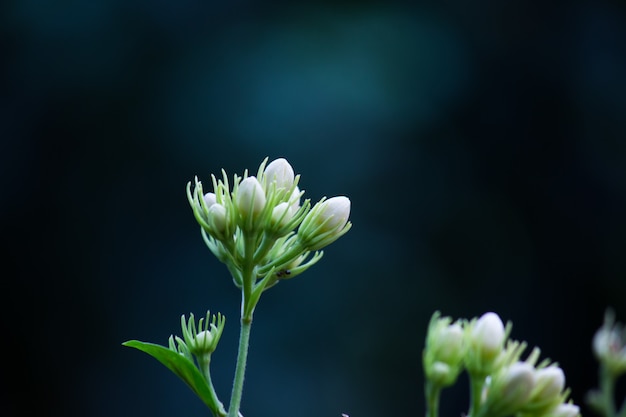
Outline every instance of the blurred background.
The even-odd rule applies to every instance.
[[[542,356],[560,362],[577,404],[598,381],[590,341],[609,306],[626,322],[626,7],[622,1],[525,2],[279,1],[144,0],[36,1],[4,1],[1,10],[0,180],[4,271],[2,312],[4,352],[0,414],[7,416],[206,416],[209,412],[176,377],[150,357],[120,345],[129,338],[164,344],[171,333],[180,334],[180,314],[220,311],[227,316],[226,330],[211,363],[220,399],[228,402],[238,334],[239,295],[225,270],[204,245],[185,196],[185,184],[197,174],[204,182],[224,168],[230,176],[256,169],[263,158],[286,157],[301,176],[301,186],[311,200],[343,194],[351,197],[353,230],[328,248],[323,260],[305,274],[266,293],[256,311],[242,411],[245,417],[420,416],[424,411],[421,351],[431,313],[470,318],[492,310],[514,323],[512,337],[542,347]],[[455,417],[467,410],[466,376],[443,395],[442,417]]]

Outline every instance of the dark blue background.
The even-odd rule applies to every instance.
[[[7,416],[203,416],[208,414],[189,390],[155,360],[119,344],[133,338],[165,344],[170,333],[179,333],[179,315],[221,310],[228,324],[213,361],[215,383],[222,401],[228,401],[238,333],[238,294],[225,270],[204,247],[183,190],[196,173],[204,181],[223,167],[230,175],[257,168],[264,156],[289,158],[311,200],[341,194],[351,197],[353,230],[329,248],[323,260],[305,274],[266,293],[257,310],[242,411],[246,417],[399,416],[423,414],[421,355],[426,325],[433,311],[468,319],[491,309],[514,323],[512,337],[526,340],[563,366],[577,404],[596,383],[596,365],[590,350],[591,338],[609,305],[626,321],[626,17],[622,1],[528,2],[524,1],[360,2],[143,1],[139,0],[46,1],[5,1],[1,7],[0,170],[3,258],[4,389],[0,391],[0,414]],[[465,375],[457,388],[445,393],[442,417],[466,412]]]

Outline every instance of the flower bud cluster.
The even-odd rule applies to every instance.
[[[183,338],[171,336],[169,342],[170,349],[178,352],[193,361],[192,355],[196,357],[200,361],[206,361],[211,354],[215,351],[222,334],[225,323],[225,317],[220,314],[212,315],[208,311],[206,317],[199,320],[197,328],[193,313],[191,313],[188,322],[183,314],[181,317],[181,325]]]
[[[565,389],[565,375],[561,368],[554,364],[549,365],[543,364],[537,367],[530,360],[522,361],[518,360],[512,363],[504,365],[487,378],[484,388],[483,406],[489,416],[496,417],[502,417],[518,413],[530,416],[550,416],[560,407],[561,412],[569,410],[568,417],[576,417],[579,413],[578,407],[571,404],[565,406],[569,391]]]
[[[496,360],[502,352],[507,332],[501,319],[496,313],[489,312],[482,315],[480,318],[472,320],[466,327],[467,344],[468,348],[465,362],[469,373],[482,376],[492,372]]]
[[[440,318],[439,313],[434,314],[429,326],[423,358],[424,367],[427,383],[442,388],[453,384],[462,370],[466,370],[473,382],[480,390],[479,399],[473,411],[478,415],[488,417],[503,417],[520,413],[529,417],[578,417],[580,408],[566,401],[570,391],[565,389],[565,375],[558,365],[545,360],[537,364],[541,350],[535,348],[523,362],[520,358],[526,347],[525,343],[507,339],[511,329],[510,323],[505,326],[497,314],[490,312],[469,321],[459,320],[453,323],[450,317]]]
[[[351,202],[346,196],[339,196],[328,199],[322,199],[319,203],[314,206],[309,215],[305,217],[298,232],[299,239],[308,250],[318,250],[328,245],[336,240],[348,231],[350,227],[348,220]]]
[[[626,329],[623,324],[615,322],[615,312],[610,308],[605,311],[604,323],[595,334],[592,341],[592,347],[594,354],[599,362],[600,372],[599,384],[598,388],[589,391],[586,396],[586,403],[598,414],[604,416],[626,416],[626,401],[618,408],[615,402],[615,388],[617,384],[623,382],[617,380],[626,373]]]
[[[424,371],[428,380],[437,386],[442,387],[446,387],[455,383],[459,374],[463,368],[463,360],[466,348],[464,338],[464,333],[461,322],[452,323],[451,317],[441,317],[437,311],[432,317],[429,326],[427,334],[425,348],[423,352],[423,361]]]
[[[196,178],[194,185],[190,182],[187,187],[188,199],[207,245],[220,261],[226,263],[233,276],[236,285],[242,287],[244,278],[241,273],[245,266],[254,265],[255,280],[269,277],[264,284],[264,288],[268,288],[279,280],[297,276],[320,259],[323,253],[319,251],[345,234],[352,226],[348,220],[350,212],[350,200],[344,196],[322,199],[312,207],[308,199],[301,201],[304,193],[298,186],[300,176],[295,174],[293,168],[286,159],[280,158],[267,163],[267,159],[262,162],[256,175],[250,175],[245,171],[243,177],[235,176],[231,186],[224,170],[221,179],[212,176],[213,192],[205,193],[201,182]]]
[[[602,327],[595,333],[592,343],[593,351],[596,357],[612,376],[617,377],[626,373],[626,329],[619,323],[615,323],[614,314],[611,310],[608,310]]]

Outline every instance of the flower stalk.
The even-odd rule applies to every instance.
[[[588,393],[586,399],[588,404],[599,414],[604,417],[626,417],[626,397],[618,410],[615,401],[615,388],[618,378],[622,375],[626,374],[626,329],[623,324],[615,322],[614,312],[610,309],[605,312],[604,322],[600,329],[595,333],[592,344],[592,349],[599,363],[599,386],[597,390],[593,390]]]
[[[239,417],[254,312],[263,292],[282,281],[297,276],[320,260],[324,252],[320,250],[342,236],[352,227],[349,221],[350,201],[347,197],[322,198],[312,210],[308,198],[301,204],[303,193],[298,186],[299,178],[285,158],[279,158],[267,164],[267,157],[259,166],[256,176],[248,175],[247,169],[242,176],[235,175],[231,183],[223,169],[221,180],[211,175],[213,190],[206,192],[197,177],[186,185],[187,198],[200,229],[202,237],[208,248],[228,269],[236,286],[241,289],[241,308],[239,345],[228,413],[217,397],[210,374],[211,354],[215,351],[224,326],[224,317],[219,315],[200,320],[197,327],[192,313],[188,322],[183,315],[181,321],[183,338],[170,336],[169,349],[143,342],[133,341],[126,343],[154,356],[184,380],[205,403],[216,417]]]

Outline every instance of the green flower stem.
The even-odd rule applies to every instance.
[[[230,405],[229,408],[228,417],[238,417],[241,402],[248,350],[251,327],[252,321],[242,318],[241,323],[240,337],[237,362]]]
[[[242,288],[241,314],[242,324],[244,320],[251,322],[256,302],[252,298],[253,289],[256,279],[256,275],[254,259],[254,254],[256,247],[257,236],[253,233],[251,237],[247,233],[244,237],[244,256],[242,268],[242,279],[243,283]]]
[[[210,354],[197,357],[199,368],[208,384],[210,391],[211,397],[214,403],[219,407],[218,410],[215,410],[218,416],[222,417],[226,417],[227,413],[224,408],[223,404],[219,401],[213,384],[211,379],[210,372]]]
[[[269,236],[268,234],[264,234],[258,247],[255,252],[254,256],[254,260],[257,264],[263,259],[272,248],[277,238],[276,236]]]
[[[426,402],[427,408],[426,417],[438,417],[439,411],[439,402],[441,391],[441,387],[436,386],[429,381],[426,382],[425,388],[425,392]]]
[[[228,417],[238,417],[241,402],[247,359],[253,311],[255,306],[250,304],[255,302],[251,299],[255,277],[254,255],[257,236],[254,234],[246,234],[244,237],[244,256],[242,272],[243,283],[242,288],[241,315],[241,324],[239,344],[236,368],[228,414]]]
[[[602,397],[602,401],[604,404],[605,413],[605,417],[616,417],[616,411],[614,401],[615,377],[607,368],[603,363],[600,367],[600,390]]]
[[[482,391],[485,379],[485,378],[478,375],[474,375],[470,374],[470,406],[469,411],[467,417],[481,417],[479,414],[481,399]]]

